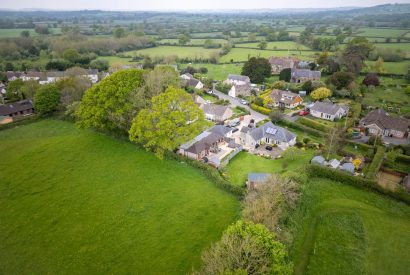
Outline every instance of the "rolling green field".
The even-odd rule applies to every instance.
[[[208,69],[208,73],[206,75],[211,78],[215,80],[224,80],[227,78],[228,74],[241,74],[243,64],[240,63],[236,64],[218,64],[198,63],[193,63],[188,65],[196,68],[204,67]],[[187,68],[188,64],[180,64],[178,68]]]
[[[406,94],[402,88],[398,88],[394,87],[388,88],[379,87],[364,94],[363,102],[366,106],[379,107],[387,110],[387,107],[400,107],[403,114],[410,113],[410,95]]]
[[[403,35],[409,31],[410,30],[402,29],[396,29],[376,28],[359,28],[358,31],[357,36],[376,37],[389,37],[396,38]]]
[[[313,59],[316,52],[312,51],[299,51],[295,50],[287,51],[262,50],[256,49],[233,48],[228,54],[221,57],[220,62],[230,62],[232,58],[233,62],[242,62],[247,61],[249,57],[255,57],[259,56],[262,57],[267,58],[271,56],[283,57],[290,56],[294,56],[299,57],[303,59]]]
[[[288,166],[284,170],[283,166],[284,159],[275,159],[275,160],[263,158],[246,152],[242,152],[235,156],[226,167],[226,175],[231,182],[236,185],[244,186],[247,179],[248,173],[280,173],[288,171],[296,171],[301,168],[308,163],[313,156],[314,152],[310,150],[308,151],[300,151],[300,154],[293,160],[287,160]]]
[[[407,71],[410,66],[410,61],[408,60],[404,61],[398,62],[384,62],[384,68],[386,72],[386,73],[401,74],[403,75],[407,73]],[[368,68],[364,68],[364,71],[373,71],[374,61],[366,61],[367,67]]]
[[[201,250],[220,238],[221,232],[236,219],[239,209],[237,199],[218,188],[198,170],[177,161],[159,160],[152,154],[129,143],[87,130],[78,130],[72,123],[53,120],[44,120],[30,124],[0,131],[0,165],[4,167],[0,171],[0,274],[186,274],[199,265]]]
[[[132,62],[131,62],[129,58],[124,58],[116,56],[101,56],[96,59],[100,60],[104,60],[108,61],[110,66],[119,64],[120,65],[126,65],[134,63]]]
[[[312,178],[309,183],[303,186],[302,191],[301,201],[292,219],[291,226],[296,234],[294,246],[291,250],[291,255],[295,263],[295,274],[407,274],[410,269],[410,264],[407,251],[410,244],[410,207],[372,192],[337,183],[326,179]]]
[[[188,45],[203,45],[206,39],[191,39]],[[178,44],[179,40],[177,39],[163,39],[159,41],[157,41],[161,44],[169,43],[172,44]],[[217,43],[222,44],[227,43],[227,40],[223,39],[211,39],[213,43]]]
[[[309,48],[301,44],[291,41],[279,41],[275,42],[269,42],[268,41],[266,50],[310,50]],[[260,43],[246,43],[242,44],[236,44],[235,47],[238,48],[253,48],[258,49],[258,44]]]
[[[189,57],[193,58],[196,57],[209,58],[213,52],[219,52],[219,49],[205,49],[201,47],[189,47],[167,46],[160,46],[158,47],[145,49],[134,51],[125,52],[125,54],[130,55],[138,55],[136,54],[148,55],[153,58],[154,56],[160,57],[173,56],[175,55],[182,58],[185,57]]]
[[[30,36],[38,36],[38,34],[33,30],[35,29],[0,29],[0,38],[11,38],[20,37],[20,33],[25,30],[27,30],[30,32]],[[59,28],[50,28],[50,30],[51,34],[56,35],[61,34],[61,29]]]

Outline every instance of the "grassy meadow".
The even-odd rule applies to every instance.
[[[410,269],[410,263],[406,252],[410,243],[410,207],[406,205],[369,191],[338,183],[326,179],[312,178],[302,189],[301,201],[289,225],[295,234],[294,246],[291,250],[291,255],[295,263],[295,274],[407,274]]]
[[[278,41],[274,42],[267,42],[267,46],[266,49],[269,50],[309,50],[311,49],[306,46],[292,41]],[[258,49],[259,42],[255,42],[257,43],[246,43],[236,44],[235,47],[238,48],[254,48]]]
[[[282,57],[293,56],[298,57],[302,59],[313,59],[317,52],[313,51],[300,51],[296,50],[284,51],[264,50],[254,49],[241,48],[233,48],[228,54],[221,57],[219,62],[229,62],[232,60],[235,62],[243,62],[247,61],[251,57],[261,57],[268,58],[272,56]]]
[[[0,131],[0,164],[3,168],[0,173],[0,274],[7,274],[173,274],[186,274],[199,264],[201,251],[219,238],[223,230],[236,219],[239,211],[238,202],[235,197],[219,189],[198,170],[177,161],[159,160],[153,154],[140,149],[130,143],[90,131],[77,129],[72,123],[53,120],[44,120],[30,124]]]
[[[124,54],[129,55],[135,55],[139,54],[144,55],[148,55],[152,57],[156,57],[177,56],[181,58],[188,57],[192,58],[197,57],[209,58],[212,53],[220,51],[217,49],[207,49],[200,47],[190,47],[168,46],[160,46],[158,47],[150,48],[134,51],[125,52]]]
[[[194,63],[190,64],[180,64],[179,67],[180,69],[189,66],[196,68],[204,67],[208,69],[208,73],[206,75],[211,78],[215,80],[224,80],[227,78],[228,74],[241,74],[242,69],[243,65],[242,63],[226,64],[219,64],[199,63]]]
[[[27,31],[28,30],[30,32],[30,36],[38,36],[39,34],[34,31],[34,29],[20,29],[16,28],[18,29],[0,29],[0,38],[11,38],[20,37],[21,32],[23,31]],[[61,28],[51,28],[49,29],[52,35],[57,35],[61,34]]]

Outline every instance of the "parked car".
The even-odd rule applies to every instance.
[[[213,94],[213,90],[212,89],[208,89],[207,92],[209,94]]]
[[[240,120],[239,119],[235,119],[231,121],[230,121],[228,126],[231,127],[235,127],[239,125],[240,124]]]
[[[260,146],[261,145],[257,144],[255,145],[255,149],[259,148]]]
[[[271,151],[273,150],[273,147],[269,145],[268,144],[265,148],[266,150]]]
[[[244,105],[248,105],[248,102],[246,100],[242,99],[241,98],[240,103]]]
[[[238,128],[234,128],[232,131],[232,133],[234,133],[240,130]]]
[[[299,116],[305,116],[309,114],[309,111],[305,109],[306,110],[302,110],[299,112]]]

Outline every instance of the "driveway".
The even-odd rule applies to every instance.
[[[269,116],[263,114],[253,110],[247,105],[244,105],[240,103],[240,99],[239,98],[235,98],[221,92],[215,89],[213,89],[213,93],[216,95],[221,99],[228,100],[230,103],[230,107],[242,107],[248,110],[255,121],[256,123],[265,119],[269,119]],[[292,121],[296,121],[297,117],[298,116],[292,117],[288,115],[284,115],[284,119]]]

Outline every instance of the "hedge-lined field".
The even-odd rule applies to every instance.
[[[410,229],[410,207],[381,195],[323,178],[310,178],[309,183],[305,185],[302,191],[301,201],[289,224],[295,236],[295,240],[291,253],[295,263],[295,274],[407,274],[410,267],[407,253],[410,237],[408,233]]]
[[[44,120],[30,124],[0,131],[0,165],[7,168],[0,171],[0,274],[52,274],[61,273],[98,274],[106,273],[117,274],[186,274],[199,265],[201,251],[220,238],[221,232],[236,219],[239,209],[237,199],[214,185],[202,172],[181,161],[159,160],[152,154],[129,143],[90,131],[77,129],[72,123],[52,120]]]

